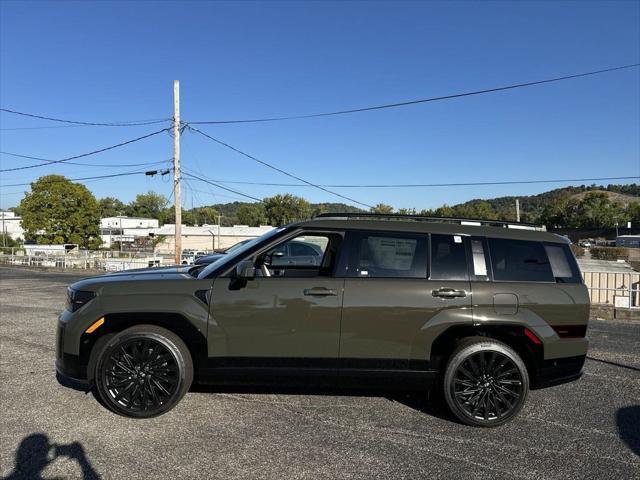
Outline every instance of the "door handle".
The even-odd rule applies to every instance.
[[[305,289],[304,291],[304,295],[307,296],[337,296],[337,292],[338,291],[329,289],[322,287],[314,287],[316,288]]]
[[[462,290],[458,290],[450,288],[441,288],[436,290],[432,290],[432,296],[434,297],[447,298],[466,297],[466,291]]]

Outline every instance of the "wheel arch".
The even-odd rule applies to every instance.
[[[536,378],[538,369],[542,362],[544,353],[542,344],[534,344],[525,334],[525,327],[520,324],[501,324],[499,325],[483,325],[479,326],[459,325],[450,327],[439,335],[431,345],[430,365],[435,369],[442,371],[449,357],[461,340],[471,337],[484,337],[502,342],[513,349],[522,359],[527,369],[527,373],[532,380]]]
[[[205,363],[207,356],[207,346],[205,334],[197,328],[185,317],[177,313],[140,312],[105,314],[105,323],[92,334],[82,333],[80,345],[80,363],[87,366],[87,376],[90,381],[92,377],[91,363],[95,362],[97,352],[107,338],[128,328],[138,325],[152,325],[164,328],[174,333],[183,340],[190,352],[194,367],[194,375],[198,370],[198,366]]]

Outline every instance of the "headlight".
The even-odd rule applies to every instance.
[[[95,293],[88,291],[77,291],[69,288],[67,292],[67,302],[66,307],[68,311],[75,312],[95,297]]]

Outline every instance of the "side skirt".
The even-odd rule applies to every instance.
[[[321,359],[258,358],[238,357],[236,358],[209,358],[206,367],[198,369],[197,376],[198,383],[210,385],[236,386],[272,386],[291,387],[298,386],[340,388],[354,388],[359,389],[370,388],[398,390],[426,390],[437,380],[437,372],[428,368],[427,362],[390,359]]]

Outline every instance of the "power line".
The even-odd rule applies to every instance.
[[[51,164],[54,164],[66,162],[80,158],[100,153],[130,144],[153,136],[166,131],[169,131],[171,127],[165,128],[143,136],[114,145],[100,149],[85,153],[57,160],[48,161],[44,163],[36,165],[17,167],[6,169],[0,169],[0,172],[4,172],[21,170],[39,167]]]
[[[79,121],[55,118],[46,116],[22,112],[0,107],[0,111],[13,114],[27,117],[40,119],[77,125],[92,126],[108,126],[112,127],[148,125],[166,122],[171,120],[170,118],[139,120],[116,122],[107,122],[107,123]],[[39,127],[31,127],[35,129]]]
[[[47,182],[70,181],[80,181],[102,179],[111,178],[134,175],[145,175],[150,176],[159,175],[163,175],[165,171],[138,171],[134,172],[125,172],[113,174],[97,176],[85,177],[68,179],[65,177],[58,179],[47,179]],[[0,185],[0,188],[22,186],[29,186],[38,181],[44,181],[42,180],[37,180],[37,181],[26,183]],[[166,170],[167,173],[170,170]]]
[[[375,208],[371,205],[369,205],[328,189],[322,186],[315,184],[304,179],[279,168],[242,151],[205,133],[198,129],[187,124],[187,128],[204,136],[215,142],[265,166],[281,173],[304,183],[336,196],[357,204],[370,208]]]
[[[187,172],[183,170],[183,174],[189,177],[219,188],[244,197],[260,202],[262,202],[262,199],[255,197],[221,185],[198,176]]]
[[[192,121],[186,122],[192,125],[201,124],[224,124],[268,122],[334,116],[400,107],[431,102],[484,94],[556,82],[583,77],[601,74],[640,66],[640,63],[626,65],[564,76],[491,88],[414,100],[358,108],[328,112],[300,115],[247,119],[203,121]]]
[[[150,165],[154,165],[162,163],[170,162],[171,158],[166,160],[151,162],[136,163],[122,164],[94,164],[90,163],[70,162],[65,162],[66,164],[71,165],[85,166],[96,167],[128,167]],[[0,154],[7,155],[20,158],[29,159],[46,162],[54,162],[55,160],[25,155],[2,151],[0,151]]]
[[[571,183],[593,181],[639,179],[640,176],[602,177],[590,178],[560,179],[524,180],[502,181],[478,182],[441,183],[429,184],[329,184],[321,185],[322,187],[337,188],[410,188],[433,187],[477,186],[500,185],[531,184],[544,183]],[[216,179],[211,180],[222,183],[264,186],[291,187],[310,187],[310,185],[302,183],[275,183],[261,182],[239,181]]]

